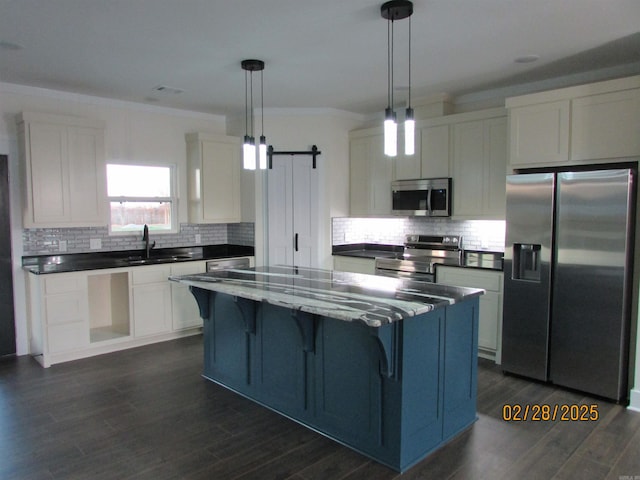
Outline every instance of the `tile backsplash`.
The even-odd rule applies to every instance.
[[[398,217],[400,218],[332,218],[332,244],[337,245],[355,243],[369,243],[392,244],[400,245],[404,243],[405,235],[412,234],[442,235],[447,234],[461,235],[463,239],[463,248],[468,249],[481,250],[504,251],[505,229],[505,221],[481,220],[454,220],[447,218]]]
[[[109,235],[107,226],[103,227],[79,228],[50,228],[24,229],[22,234],[24,255],[33,255],[59,253],[80,253],[100,251],[131,250],[143,248],[142,233],[129,235]],[[156,248],[180,247],[187,246],[225,244],[232,244],[254,246],[254,223],[238,223],[236,224],[180,224],[180,231],[176,234],[155,234],[151,231],[151,242],[156,242]],[[95,243],[98,239],[101,247],[93,250],[90,244]],[[200,242],[196,244],[196,235],[200,235]]]

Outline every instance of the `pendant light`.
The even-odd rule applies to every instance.
[[[245,70],[245,133],[243,145],[243,169],[256,170],[256,148],[254,130],[253,88],[253,72],[258,71],[262,72],[264,68],[264,61],[252,59],[248,59],[241,62],[242,69]],[[259,165],[260,169],[266,169],[266,139],[262,133],[260,140],[259,152],[261,153]],[[264,150],[264,158],[262,155],[262,150]],[[264,143],[264,149],[261,147]],[[261,85],[262,83],[262,75],[261,77]]]
[[[388,53],[387,57],[388,63],[388,104],[385,110],[384,133],[384,154],[394,158],[397,154],[397,129],[396,114],[393,108],[393,93],[394,89],[393,74],[394,52],[394,39],[393,30],[395,20],[399,20],[410,17],[413,12],[413,5],[411,1],[405,0],[392,0],[385,3],[381,6],[381,16],[387,20],[388,26]],[[415,125],[413,114],[413,110],[410,106],[410,82],[409,85],[409,101],[405,116],[405,154],[412,155],[414,151]]]

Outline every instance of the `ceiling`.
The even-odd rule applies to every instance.
[[[380,14],[381,1],[369,0],[133,0],[0,0],[0,81],[223,115],[233,115],[244,111],[244,73],[240,66],[241,59],[256,58],[266,62],[264,73],[265,108],[334,108],[368,115],[383,111],[387,101],[387,24]],[[412,98],[444,93],[456,96],[478,91],[601,70],[621,77],[620,72],[640,72],[640,2],[629,0],[414,0],[412,27]],[[408,20],[395,21],[395,98],[399,104],[406,100],[408,44]],[[535,63],[514,63],[516,56],[540,55]],[[184,90],[178,94],[153,91],[158,84]],[[259,79],[255,75],[255,105],[259,99]]]

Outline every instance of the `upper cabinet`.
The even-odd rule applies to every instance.
[[[453,217],[464,219],[505,219],[505,191],[506,183],[505,176],[507,152],[507,123],[505,115],[498,117],[461,122],[452,125],[453,133],[451,168],[453,180]]]
[[[241,221],[241,192],[240,185],[241,163],[240,153],[241,147],[239,138],[212,134],[196,133],[186,135],[187,147],[188,173],[188,205],[189,223],[236,223]]]
[[[507,150],[507,130],[506,111],[500,108],[443,116],[418,121],[416,127],[416,154],[412,156],[403,156],[399,148],[399,154],[394,160],[383,155],[383,135],[381,127],[352,131],[350,135],[350,187],[351,215],[389,215],[391,211],[391,180],[407,179],[452,177],[453,203],[452,217],[463,219],[504,219],[505,181]]]
[[[505,102],[509,112],[510,140],[510,155],[509,162],[511,169],[593,163],[604,163],[640,155],[640,76],[625,78],[510,98]]]
[[[385,156],[383,152],[383,135],[381,129],[371,128],[350,133],[350,216],[385,215],[391,214],[391,182],[393,178],[393,159]]]
[[[104,124],[100,122],[76,117],[25,112],[18,117],[18,125],[21,161],[25,183],[23,207],[24,226],[28,228],[100,226],[108,224],[105,212],[106,200],[106,180],[104,142]]]
[[[395,169],[395,173],[394,177],[396,180],[405,179],[432,178],[449,177],[449,126],[445,124],[443,125],[427,125],[416,128],[416,150],[414,155],[410,156],[404,156],[400,148],[398,154],[394,161]],[[399,132],[399,137],[402,133],[403,132]]]

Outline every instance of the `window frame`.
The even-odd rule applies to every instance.
[[[134,164],[118,162],[108,162],[105,167],[106,183],[107,191],[108,230],[109,236],[120,236],[135,235],[142,232],[137,230],[119,231],[114,231],[112,227],[111,218],[111,202],[126,203],[147,203],[151,202],[170,203],[171,224],[170,229],[162,230],[152,230],[151,233],[155,235],[174,234],[179,233],[178,224],[179,226],[178,217],[179,212],[178,203],[179,200],[177,192],[177,174],[178,170],[176,164]],[[169,168],[170,197],[146,197],[124,196],[108,196],[108,176],[106,173],[109,165],[127,166],[134,167],[165,168]]]

